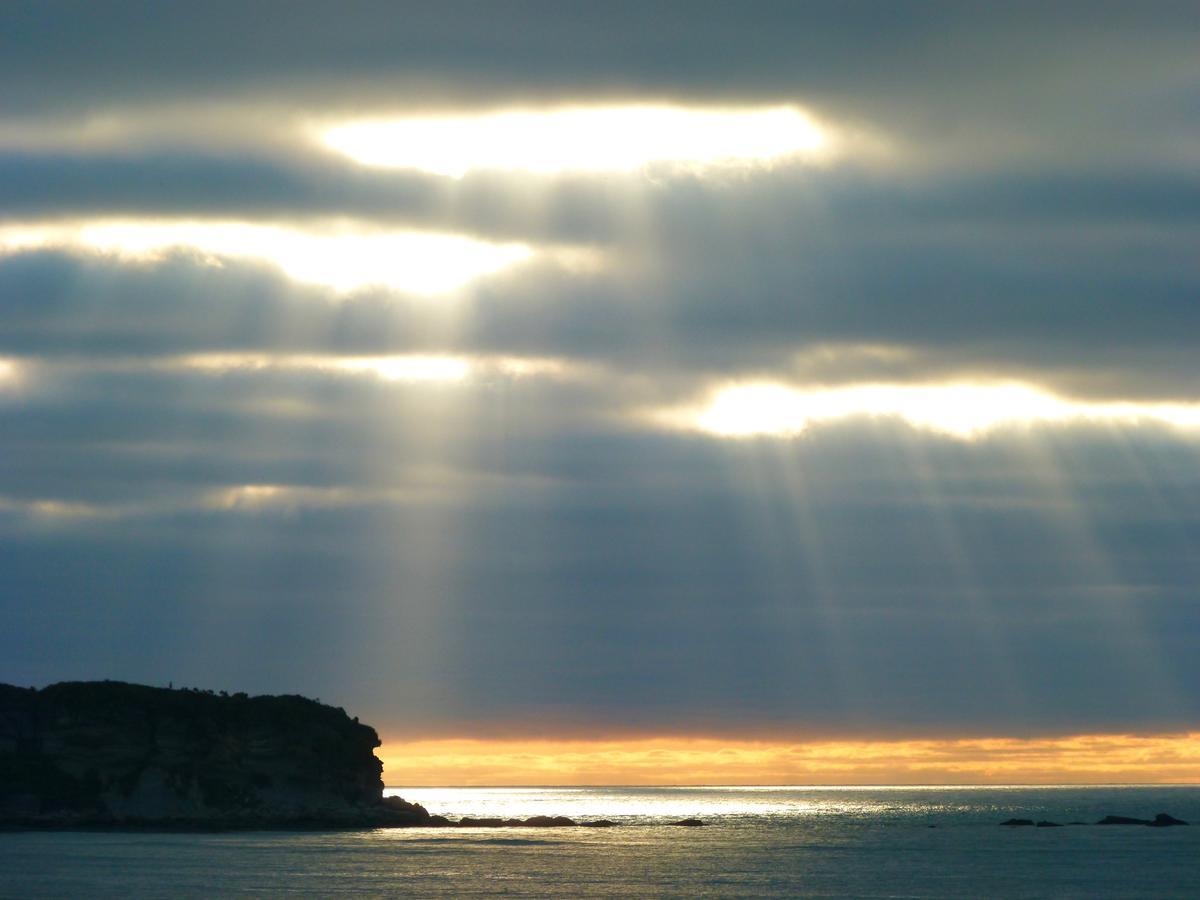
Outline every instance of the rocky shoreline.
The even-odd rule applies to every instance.
[[[465,816],[454,820],[397,797],[383,797],[382,764],[373,752],[381,743],[375,730],[338,709],[300,696],[250,696],[102,681],[61,683],[40,690],[0,684],[0,830],[119,830],[128,831],[351,830],[416,827],[455,828],[607,828],[619,824],[607,819],[576,821],[564,816],[533,816],[525,819]],[[1149,819],[1110,815],[1093,824],[1164,828],[1189,824],[1164,812]],[[1057,828],[1064,823],[1015,817],[999,824],[1010,827]],[[703,820],[689,818],[657,825],[687,827],[704,826]]]
[[[373,752],[381,743],[375,730],[336,708],[299,696],[250,696],[102,681],[58,683],[40,690],[0,684],[0,830],[113,830],[136,831],[345,830],[415,827],[494,828],[611,827],[618,823],[603,819],[577,822],[564,816],[535,816],[523,819],[461,817],[455,821],[397,797],[383,797],[382,764]],[[696,818],[662,824],[687,827],[705,824]]]
[[[268,815],[260,817],[137,819],[81,815],[77,816],[42,816],[0,821],[0,831],[88,831],[204,833],[242,831],[352,831],[386,828],[602,828],[619,827],[620,823],[605,819],[576,821],[564,816],[535,816],[523,819],[464,816],[456,820],[440,815],[426,814],[420,817],[399,817],[386,809],[366,809],[357,815],[312,815],[279,817]],[[697,818],[659,824],[663,827],[695,827],[707,824]]]

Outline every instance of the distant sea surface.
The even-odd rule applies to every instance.
[[[609,829],[415,829],[360,832],[179,834],[0,832],[0,897],[60,897],[412,896],[417,897],[525,896],[530,897],[1023,897],[1200,897],[1200,786],[1052,787],[392,788],[387,790],[451,817],[565,815],[577,819],[607,818],[622,824]],[[1092,823],[1108,814],[1151,818],[1161,811],[1194,823],[1189,827],[1089,826],[1006,828],[998,824],[1010,817]],[[665,827],[665,822],[697,816],[709,824],[702,828]]]

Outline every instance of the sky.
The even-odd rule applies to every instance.
[[[1194,3],[489,2],[15,3],[0,9],[0,682],[35,685],[94,678],[312,696],[345,708],[381,731],[390,783],[1200,779],[1200,19]]]

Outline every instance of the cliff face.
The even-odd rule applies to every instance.
[[[337,709],[297,696],[221,696],[190,690],[173,690],[114,682],[72,682],[37,690],[0,685],[0,821],[31,823],[73,821],[102,823],[176,821],[266,824],[307,819],[351,822],[382,816],[390,820],[370,824],[406,824],[398,819],[423,817],[421,808],[382,803],[381,764],[372,751],[381,744],[375,731]]]

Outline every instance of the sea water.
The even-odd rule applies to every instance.
[[[542,788],[395,788],[387,791],[420,802],[436,814],[517,817],[545,814],[617,821],[614,828],[399,829],[352,832],[186,834],[182,833],[0,832],[0,896],[7,897],[472,896],[584,897],[1200,897],[1200,787],[1038,787],[868,787]],[[1062,828],[1002,827],[1009,817],[1092,823],[1108,814],[1151,818],[1161,811],[1193,823],[1189,828],[1071,825]],[[703,828],[670,827],[666,823],[687,817],[702,818]]]

